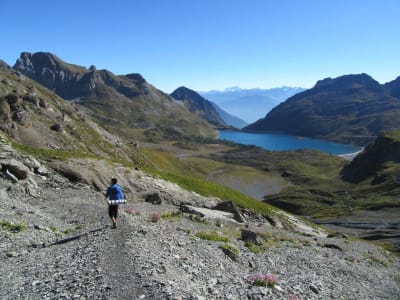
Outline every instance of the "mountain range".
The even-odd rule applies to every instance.
[[[23,52],[17,61],[13,69],[41,84],[61,97],[83,107],[92,117],[112,131],[116,128],[119,133],[123,132],[127,137],[137,136],[141,138],[153,139],[164,138],[169,139],[194,136],[204,136],[213,137],[216,135],[214,127],[204,119],[192,113],[178,101],[149,84],[140,74],[135,73],[123,75],[116,75],[107,70],[98,70],[93,65],[89,69],[65,62],[53,54],[44,52],[31,53]]]
[[[237,88],[228,89],[222,92],[216,91],[205,92],[200,94],[185,87],[179,88],[169,96],[150,84],[138,73],[116,75],[107,70],[97,70],[95,66],[85,67],[67,63],[52,53],[40,52],[34,53],[22,52],[12,69],[5,62],[0,62],[2,68],[26,76],[67,100],[87,113],[97,122],[112,132],[122,134],[128,139],[138,139],[151,141],[188,139],[194,137],[217,137],[217,128],[242,127],[245,123],[234,116],[248,112],[257,113],[267,113],[264,118],[244,127],[243,131],[276,131],[296,135],[323,139],[363,146],[372,141],[383,132],[400,128],[400,78],[382,85],[367,74],[346,75],[335,78],[328,78],[318,81],[314,87],[308,90],[286,87],[267,90],[256,89],[244,90]],[[273,104],[295,94],[269,111]],[[237,114],[231,113],[237,109]],[[271,107],[266,106],[267,101]]]
[[[232,88],[229,88],[222,91],[215,90],[209,91],[199,92],[202,96],[216,104],[224,110],[233,115],[238,117],[247,123],[251,123],[265,116],[266,113],[285,100],[293,95],[305,90],[304,88],[294,87],[286,87],[267,89],[243,89],[236,87]],[[241,128],[247,124],[242,125],[238,127]]]
[[[296,135],[323,139],[363,146],[375,139],[378,135],[390,130],[400,128],[400,76],[395,80],[385,84],[380,84],[370,76],[366,74],[357,74],[355,75],[346,75],[335,78],[328,78],[318,81],[313,88],[294,95],[273,109],[263,118],[245,127],[244,131],[276,131]]]

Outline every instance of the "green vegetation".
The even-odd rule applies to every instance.
[[[246,242],[245,245],[251,252],[257,254],[262,252],[266,250],[261,247],[262,246],[256,245],[250,242]]]
[[[161,219],[179,219],[182,215],[182,213],[180,212],[165,212],[161,214]]]
[[[236,256],[240,256],[240,250],[238,248],[231,244],[226,243],[221,245],[220,244],[219,248],[228,250],[235,254]]]
[[[68,228],[62,231],[63,234],[70,234],[74,233],[79,230],[83,228],[83,226],[82,225],[78,225],[72,228]]]
[[[0,227],[6,229],[7,231],[14,232],[20,232],[27,229],[27,226],[23,223],[14,223],[14,224],[8,221],[2,220],[0,222]]]
[[[92,154],[93,155],[83,153],[81,152],[76,152],[60,150],[52,149],[46,149],[34,147],[13,142],[12,141],[12,146],[16,149],[21,151],[27,154],[43,159],[49,159],[66,160],[70,158],[96,158],[96,156]]]
[[[274,214],[274,208],[271,206],[234,190],[206,180],[199,178],[177,175],[179,174],[165,173],[159,173],[159,176],[166,180],[177,183],[181,187],[190,191],[193,191],[204,196],[212,196],[217,197],[221,199],[228,199],[233,201],[237,205],[241,207],[247,208],[256,213],[259,213],[265,216],[270,216]]]
[[[197,233],[196,236],[202,239],[211,241],[215,241],[230,242],[230,239],[227,237],[223,236],[219,233],[216,231],[207,231],[209,232],[203,231],[201,231]]]

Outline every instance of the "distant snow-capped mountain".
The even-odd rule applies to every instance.
[[[222,91],[216,90],[198,92],[199,94],[218,105],[221,108],[230,114],[234,115],[247,122],[250,123],[262,118],[273,108],[288,98],[296,94],[305,90],[304,88],[294,87],[285,87],[266,89],[261,89],[257,88],[251,89],[242,89],[238,87],[231,87]]]

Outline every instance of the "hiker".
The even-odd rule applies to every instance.
[[[111,181],[111,185],[107,188],[107,192],[103,195],[107,198],[108,198],[109,208],[108,212],[113,224],[112,228],[116,228],[116,224],[118,212],[118,203],[113,202],[113,200],[121,200],[126,199],[126,196],[124,196],[122,189],[117,183],[117,179],[112,177]]]

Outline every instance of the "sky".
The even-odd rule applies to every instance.
[[[367,73],[382,84],[400,76],[400,0],[144,0],[0,0],[0,58],[12,66],[22,52],[50,52],[67,62],[87,67],[94,65],[99,69],[107,69],[116,74],[140,73],[147,81],[165,92],[170,93],[178,87],[185,86],[196,91],[219,90],[235,86],[243,88],[269,88],[287,86],[310,88],[320,79],[348,74]]]

